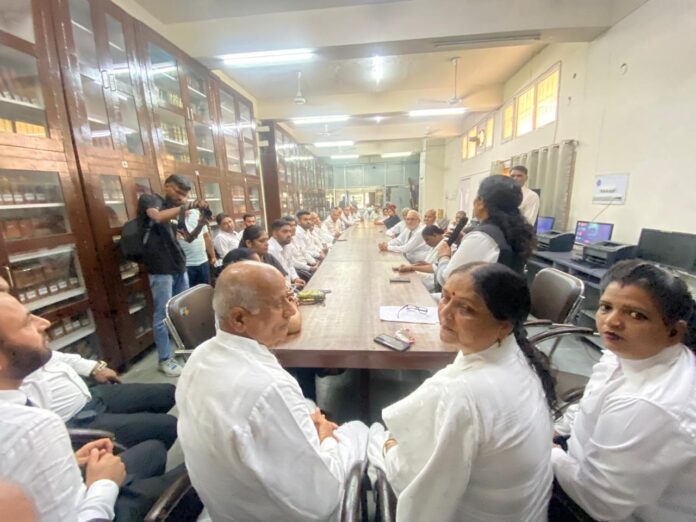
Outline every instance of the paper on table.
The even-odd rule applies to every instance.
[[[424,324],[439,324],[437,307],[420,307],[417,309],[404,308],[403,306],[380,306],[380,319],[384,321]]]

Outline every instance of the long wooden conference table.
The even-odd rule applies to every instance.
[[[378,243],[385,240],[385,228],[368,222],[350,226],[333,246],[308,284],[306,288],[329,290],[324,304],[301,306],[302,322],[301,332],[289,338],[288,342],[272,349],[284,367],[350,368],[363,369],[439,369],[453,361],[458,347],[443,343],[439,338],[439,325],[402,323],[381,321],[379,317],[380,306],[392,306],[415,305],[421,307],[437,306],[417,273],[398,274],[391,268],[406,262],[402,254],[378,251]],[[397,352],[377,344],[372,340],[379,334],[393,335],[398,329],[407,327],[411,331],[416,343],[406,352]],[[409,278],[410,283],[392,283],[389,278],[398,277]]]

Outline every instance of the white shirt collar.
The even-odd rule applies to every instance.
[[[18,390],[0,390],[0,400],[19,405],[26,405],[28,398],[25,392],[21,390],[17,389]]]
[[[223,346],[241,350],[252,357],[262,360],[273,361],[277,361],[276,357],[270,352],[266,346],[259,343],[255,340],[250,338],[240,336],[226,332],[218,328],[216,339]]]
[[[478,352],[470,354],[464,354],[460,350],[452,364],[457,367],[462,369],[483,362],[491,363],[496,362],[512,354],[519,349],[513,334],[509,334],[500,344],[496,342],[488,348]]]
[[[648,380],[653,376],[661,373],[678,359],[685,347],[680,343],[663,349],[658,353],[648,358],[635,360],[617,357],[621,369],[627,379],[635,384],[639,384]]]

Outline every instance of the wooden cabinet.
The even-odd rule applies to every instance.
[[[102,357],[119,367],[153,344],[151,299],[146,269],[121,258],[118,243],[124,222],[136,217],[139,197],[148,192],[161,193],[163,181],[173,173],[184,175],[193,183],[192,197],[207,198],[214,215],[225,211],[239,223],[245,213],[254,214],[262,225],[265,215],[253,104],[175,46],[108,0],[25,0],[4,5],[0,22],[0,264],[5,276],[13,281],[13,292],[37,312],[52,320],[52,346]]]
[[[327,209],[325,192],[327,168],[324,162],[313,156],[306,148],[295,142],[293,138],[272,120],[263,120],[263,126],[269,130],[263,133],[263,140],[269,144],[261,149],[261,160],[263,169],[264,187],[268,219],[273,220],[288,214],[293,214],[302,209],[317,212],[324,218]]]
[[[32,312],[49,320],[51,324],[47,331],[52,349],[78,353],[89,358],[103,358],[116,365],[122,363],[98,265],[77,169],[65,107],[48,1],[15,2],[3,10],[0,32],[0,261],[3,276],[10,282],[12,293]]]

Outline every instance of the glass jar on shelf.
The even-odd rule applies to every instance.
[[[223,212],[223,208],[222,203],[220,185],[217,183],[203,183],[204,198],[209,204],[210,209],[212,212],[213,216]]]

